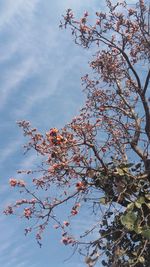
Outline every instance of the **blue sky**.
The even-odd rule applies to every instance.
[[[89,72],[88,63],[90,56],[90,51],[84,50],[74,44],[70,32],[59,30],[59,23],[61,16],[67,8],[72,8],[76,14],[80,15],[86,10],[93,14],[96,9],[102,10],[104,1],[94,0],[62,0],[57,0],[53,1],[47,0],[0,0],[0,95],[0,133],[1,137],[0,148],[1,153],[0,162],[0,172],[1,176],[0,183],[1,213],[0,222],[1,232],[0,255],[0,266],[7,267],[47,267],[51,266],[58,267],[80,267],[85,266],[82,262],[82,258],[78,255],[74,256],[71,260],[64,262],[71,252],[69,248],[64,247],[60,242],[60,237],[57,232],[51,230],[46,233],[42,249],[38,247],[32,235],[29,237],[24,237],[23,232],[24,226],[21,220],[11,217],[5,217],[2,213],[3,208],[16,197],[16,193],[11,190],[8,185],[9,178],[15,176],[16,170],[20,168],[26,168],[30,167],[34,164],[35,158],[32,154],[24,158],[22,146],[25,141],[21,132],[16,125],[16,121],[24,119],[31,121],[33,126],[44,132],[53,127],[61,127],[71,119],[78,111],[84,100],[83,94],[81,92],[81,82],[80,77]],[[85,221],[78,221],[78,227],[82,227]]]
[[[22,148],[24,141],[21,131],[16,125],[16,121],[24,119],[31,121],[33,126],[37,127],[43,132],[54,126],[61,127],[71,119],[78,111],[83,102],[83,96],[81,92],[81,82],[80,77],[85,74],[88,70],[89,51],[85,51],[75,45],[72,40],[71,34],[65,31],[59,30],[59,22],[66,9],[71,7],[79,15],[87,9],[94,12],[99,1],[94,0],[91,6],[91,0],[80,1],[76,0],[51,1],[41,0],[1,0],[0,6],[0,86],[1,90],[0,107],[0,133],[1,137],[0,148],[1,152],[0,163],[0,168],[1,178],[0,183],[1,213],[0,222],[1,232],[0,255],[0,266],[7,267],[42,267],[54,266],[57,267],[80,267],[84,266],[81,257],[77,255],[67,262],[63,261],[71,254],[71,250],[63,246],[60,242],[60,237],[56,230],[50,229],[45,236],[42,249],[39,248],[33,236],[24,237],[24,225],[22,221],[12,217],[5,217],[2,213],[3,208],[17,197],[15,192],[9,188],[8,183],[9,178],[15,176],[16,170],[20,168],[30,168],[36,159],[32,154],[24,158]],[[82,222],[78,221],[80,227]]]

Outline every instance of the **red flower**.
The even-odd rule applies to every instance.
[[[10,186],[15,187],[17,184],[17,180],[12,178],[12,179],[9,180],[9,182]]]
[[[50,129],[50,133],[49,131],[50,136],[56,136],[58,132],[58,129],[57,128],[54,128]]]
[[[78,191],[83,190],[87,189],[86,188],[85,183],[82,182],[78,182],[76,185],[76,187]]]
[[[78,214],[78,212],[74,207],[71,211],[71,214],[74,215]]]

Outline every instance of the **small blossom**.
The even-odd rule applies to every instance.
[[[37,201],[37,200],[33,198],[34,199],[29,200],[30,205],[31,204],[35,204]]]
[[[75,242],[74,241],[71,237],[63,237],[61,240],[61,242],[65,245],[71,244]]]
[[[88,11],[85,11],[84,14],[85,17],[89,16],[89,15]]]
[[[25,187],[25,182],[23,180],[19,180],[17,183],[17,185],[21,187]]]
[[[40,234],[41,233],[37,233],[36,235],[36,239],[39,240],[43,239],[42,238]]]
[[[68,221],[64,221],[63,224],[67,227],[68,227],[70,223]]]
[[[75,208],[78,208],[82,205],[80,203],[76,203],[75,206]]]
[[[98,18],[96,21],[96,25],[100,25],[100,20]]]
[[[10,186],[15,187],[17,184],[17,180],[12,178],[12,179],[9,180],[9,182]]]
[[[24,216],[28,219],[31,217],[32,213],[31,209],[29,208],[25,208],[24,211]]]
[[[76,187],[78,191],[85,190],[86,188],[85,184],[82,182],[78,182],[76,185]]]
[[[5,208],[4,214],[7,215],[13,214],[13,210],[11,206],[8,206],[6,210]]]
[[[135,10],[133,9],[129,9],[128,12],[129,12],[129,16],[133,15],[135,12]]]
[[[81,23],[85,24],[86,22],[86,17],[82,17],[84,18],[81,18]]]
[[[78,214],[78,212],[74,207],[71,211],[71,213],[73,216]]]
[[[58,135],[56,139],[57,143],[57,144],[61,144],[63,141],[64,140],[62,136],[60,135]]]
[[[104,154],[107,150],[106,147],[102,147],[101,149],[103,153],[104,151]]]
[[[58,129],[57,128],[54,128],[50,129],[50,133],[49,131],[50,136],[56,136],[58,132]]]

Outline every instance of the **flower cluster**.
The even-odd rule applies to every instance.
[[[12,177],[9,181],[10,186],[14,187],[17,186],[21,187],[25,187],[25,182],[22,180],[17,180],[13,178]]]
[[[62,237],[61,242],[65,245],[71,244],[75,243],[75,240],[71,237],[67,236],[63,236],[65,237]]]
[[[50,129],[49,133],[46,134],[48,141],[53,145],[60,145],[63,141],[64,143],[64,137],[63,139],[62,135],[59,134],[58,129],[54,128],[53,128],[51,129]]]
[[[80,205],[80,203],[76,203],[72,208],[71,213],[73,216],[78,214]]]
[[[32,200],[25,199],[21,199],[16,201],[16,206],[17,206],[24,204],[28,204],[26,203],[30,204],[34,204],[33,205],[38,201],[35,199],[30,199]]]
[[[4,214],[7,215],[13,214],[13,208],[10,206],[9,206],[4,210]]]

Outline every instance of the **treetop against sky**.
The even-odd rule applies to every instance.
[[[11,187],[18,190],[21,194],[19,199],[4,210],[6,215],[19,215],[29,224],[25,229],[25,235],[34,231],[37,242],[41,247],[43,234],[49,226],[53,227],[58,230],[61,235],[61,243],[71,246],[85,256],[85,264],[90,267],[96,265],[118,267],[136,267],[149,266],[150,226],[149,210],[150,206],[150,157],[149,153],[150,137],[150,117],[149,96],[150,90],[149,86],[150,74],[149,66],[150,56],[150,30],[149,25],[150,13],[148,4],[141,0],[132,6],[123,1],[114,3],[106,0],[106,12],[96,11],[94,22],[90,23],[90,14],[86,10],[80,18],[76,18],[71,8],[67,10],[60,24],[60,29],[69,28],[76,44],[83,49],[95,52],[89,64],[91,69],[88,74],[82,75],[82,83],[85,95],[85,102],[77,115],[67,124],[63,128],[52,127],[43,134],[31,126],[29,122],[24,120],[17,122],[28,142],[24,146],[26,157],[30,157],[30,151],[35,151],[39,159],[36,168],[27,169],[18,171],[18,178],[12,176],[9,181]],[[86,230],[83,226],[75,236],[73,228],[78,219],[84,222],[84,212],[89,219]],[[139,69],[143,67],[143,72]]]

